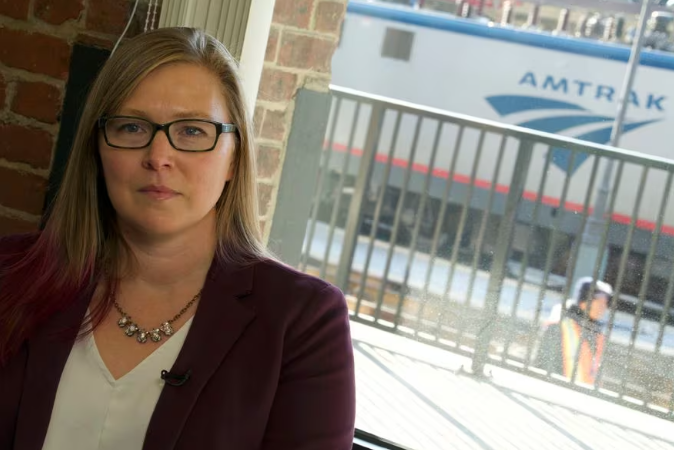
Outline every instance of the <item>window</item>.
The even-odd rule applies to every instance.
[[[640,149],[639,159],[630,160],[595,143],[608,141],[611,125],[602,112],[614,103],[626,70],[606,60],[606,52],[621,45],[552,34],[554,21],[539,24],[551,33],[530,33],[487,21],[494,9],[485,5],[485,17],[460,18],[434,10],[439,1],[427,2],[425,10],[358,1],[349,3],[343,46],[331,67],[333,101],[320,177],[308,190],[317,192],[305,239],[300,269],[337,284],[347,296],[357,372],[357,429],[392,443],[379,447],[433,450],[476,448],[531,448],[545,446],[554,432],[558,447],[611,448],[602,443],[608,434],[615,448],[662,446],[674,450],[674,422],[667,422],[667,432],[652,432],[659,417],[674,418],[673,362],[674,358],[674,166],[655,168],[649,160],[662,145],[667,99],[643,78],[664,76],[642,63],[628,103],[631,128],[624,130],[625,145]],[[532,128],[520,131],[530,142],[509,135],[512,124]],[[588,394],[602,399],[607,411],[593,410]],[[599,289],[592,296],[587,282],[576,283],[596,275]],[[568,136],[585,140],[572,150],[565,142]],[[657,55],[674,63],[674,51]],[[548,131],[565,135],[543,137],[537,131]],[[662,129],[648,121],[662,116]],[[627,59],[629,46],[620,50]]]
[[[410,60],[411,53],[414,40],[414,33],[409,31],[392,28],[387,28],[386,31],[382,51],[382,56],[385,57],[406,61]]]

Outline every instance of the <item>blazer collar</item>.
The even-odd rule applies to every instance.
[[[244,306],[242,299],[252,292],[254,265],[243,267],[225,265],[216,258],[212,266],[203,289],[200,303],[185,341],[171,372],[179,375],[190,373],[189,379],[180,386],[165,384],[148,427],[143,448],[148,450],[173,448],[191,411],[200,393],[228,353],[255,316],[253,310]]]

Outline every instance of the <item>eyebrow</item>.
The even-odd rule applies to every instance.
[[[211,116],[200,111],[194,110],[187,110],[185,111],[181,111],[173,114],[174,119],[188,119],[192,118],[197,119],[203,119],[218,122],[222,122],[222,121],[215,119]],[[123,115],[128,115],[140,117],[149,119],[147,112],[141,110],[135,109],[124,109],[119,113]]]

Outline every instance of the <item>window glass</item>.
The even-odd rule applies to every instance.
[[[475,448],[542,448],[552,443],[560,448],[674,448],[674,251],[673,154],[666,144],[674,121],[672,112],[674,61],[671,13],[656,5],[648,14],[639,62],[630,80],[630,56],[637,34],[640,4],[624,3],[593,11],[527,3],[428,0],[367,2],[354,0],[349,3],[341,39],[332,64],[333,98],[300,269],[335,283],[345,292],[351,315],[358,384],[358,428],[407,449]]]
[[[382,50],[382,56],[405,61],[409,61],[411,54],[414,41],[414,33],[408,31],[392,28],[387,28],[385,34]]]

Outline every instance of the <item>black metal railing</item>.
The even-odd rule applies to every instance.
[[[346,293],[354,320],[471,356],[473,373],[482,375],[486,364],[502,366],[670,419],[674,418],[674,331],[671,312],[674,289],[674,207],[669,204],[674,168],[673,161],[401,102],[333,86],[334,100],[300,268],[332,281]],[[544,372],[534,363],[543,321],[564,313],[576,274],[583,268],[589,276],[610,281],[617,292],[605,322],[606,350],[594,384],[580,384],[575,370],[570,378]],[[597,260],[584,261],[583,245],[598,246]],[[611,188],[601,193],[600,173]]]

